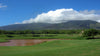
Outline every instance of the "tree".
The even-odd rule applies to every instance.
[[[98,32],[98,31],[94,29],[88,29],[86,30],[82,33],[83,38],[84,37],[87,37],[88,39],[92,38],[93,39],[96,34],[97,36]]]

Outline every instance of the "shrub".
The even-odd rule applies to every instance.
[[[14,36],[10,35],[6,35],[7,37],[12,38]]]
[[[96,34],[97,36],[98,32],[98,31],[94,29],[88,29],[86,30],[82,33],[83,38],[84,37],[87,37],[88,39],[92,38],[93,39]]]

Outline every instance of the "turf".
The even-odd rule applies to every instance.
[[[96,40],[59,40],[47,42],[39,44],[32,46],[7,46],[3,47],[5,46],[0,47],[0,56],[100,56],[100,39]]]
[[[5,39],[84,39],[78,34],[17,34],[19,35],[15,34],[3,34],[1,35],[0,36],[0,42],[6,42],[7,40]]]
[[[0,39],[0,42],[8,42],[8,40],[4,39]]]

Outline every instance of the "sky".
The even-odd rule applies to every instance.
[[[42,23],[60,23],[65,22],[69,20],[94,20],[100,22],[100,0],[0,0],[0,26],[3,26],[13,24],[19,24],[32,23],[34,22],[39,23],[37,22]]]

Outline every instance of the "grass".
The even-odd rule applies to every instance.
[[[19,35],[15,34],[6,34],[4,35],[3,33],[1,36],[0,34],[0,39],[79,39],[80,35],[78,34],[69,34],[71,35],[65,34],[17,34]],[[1,41],[0,40],[0,42],[1,42]]]
[[[47,42],[39,44],[32,46],[4,46],[0,47],[0,56],[100,56],[100,39],[96,40],[59,40]]]
[[[0,42],[6,42],[7,40],[5,39],[74,39],[72,40],[76,39],[75,40],[79,39],[77,40],[83,39],[87,39],[82,37],[81,38],[81,34],[1,34],[0,37]],[[99,35],[94,36],[100,38],[100,35]]]
[[[80,36],[82,35],[76,34],[69,34],[71,35],[67,34],[35,34],[37,35],[29,34],[22,34],[18,35],[12,34],[8,35],[8,34],[6,35],[0,35],[0,42],[7,42],[6,38],[7,39],[74,39],[72,40],[59,40],[47,42],[32,46],[1,46],[0,49],[0,56],[100,56],[100,39],[90,40],[77,40],[80,39],[84,39]],[[100,37],[100,35],[96,35],[98,36],[94,36],[96,37]]]
[[[8,40],[4,39],[0,39],[0,42],[8,42]]]

